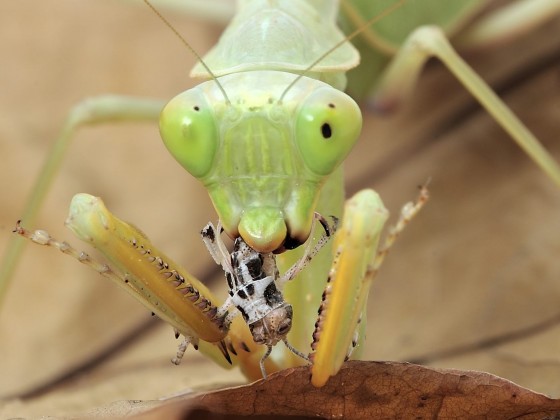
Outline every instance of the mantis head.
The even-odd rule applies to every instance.
[[[160,131],[165,145],[180,164],[207,188],[226,232],[231,238],[242,237],[246,243],[259,252],[279,252],[296,247],[305,242],[310,234],[313,217],[320,190],[327,178],[344,160],[358,138],[361,128],[361,114],[357,105],[349,96],[325,83],[304,76],[287,93],[285,87],[295,78],[294,74],[275,71],[233,73],[219,78],[220,84],[228,93],[227,101],[213,79],[177,96],[168,103],[161,114]],[[240,86],[253,86],[251,91],[242,90]]]

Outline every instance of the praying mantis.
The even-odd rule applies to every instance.
[[[203,222],[198,224],[201,225],[197,227],[200,228],[200,226],[202,226],[208,217],[207,218],[207,214],[209,214],[209,211],[208,211],[204,214],[206,214],[206,219],[203,219]],[[198,229],[194,229],[195,234],[196,233]],[[417,178],[416,180],[412,182],[418,182]],[[143,226],[142,222],[141,224],[140,222],[139,224]],[[192,240],[194,241],[198,240],[196,239]],[[62,235],[57,235],[60,236]],[[170,94],[169,96],[171,96]],[[42,223],[41,225],[43,225]],[[165,236],[167,236],[166,234]],[[188,252],[187,250],[186,252]],[[198,206],[198,203],[197,204]]]

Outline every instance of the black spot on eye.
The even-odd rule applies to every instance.
[[[335,104],[331,103],[330,104],[329,102],[328,107],[333,109],[336,108]]]
[[[332,130],[331,126],[328,123],[324,123],[321,127],[321,131],[323,138],[328,139],[332,137]]]
[[[195,105],[193,108],[195,111],[199,111],[200,109],[200,107]]]

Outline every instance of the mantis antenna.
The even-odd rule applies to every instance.
[[[392,5],[377,15],[368,20],[364,25],[358,28],[345,38],[326,51],[313,62],[294,79],[286,88],[280,97],[278,103],[281,104],[285,96],[292,87],[307,74],[320,62],[330,54],[345,43],[351,40],[361,33],[365,28],[384,18],[395,10],[401,7],[407,0],[399,0],[398,2]],[[207,66],[203,63],[202,63],[205,67]]]
[[[161,20],[179,39],[191,52],[195,56],[218,86],[224,97],[225,101],[227,105],[232,105],[222,85],[218,80],[216,76],[207,65],[202,58],[196,51],[189,43],[157,9],[151,4],[149,0],[143,0],[146,5],[158,16]]]

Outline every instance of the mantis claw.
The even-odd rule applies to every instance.
[[[342,364],[354,350],[358,342],[354,332],[361,320],[361,316],[371,283],[393,243],[409,222],[425,204],[429,197],[426,185],[421,188],[416,202],[405,204],[394,227],[389,228],[389,232],[383,244],[378,248],[383,227],[389,214],[378,195],[372,190],[363,190],[347,201],[342,225],[335,235],[333,247],[334,261],[324,293],[313,335],[312,349],[316,352],[311,357],[313,362],[312,373],[312,384],[318,387],[323,386],[331,375],[335,375]]]

